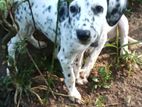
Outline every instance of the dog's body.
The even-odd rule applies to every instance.
[[[87,82],[87,77],[88,77],[93,66],[98,56],[107,40],[107,33],[114,27],[109,27],[115,25],[119,21],[118,25],[122,25],[121,23],[126,20],[127,20],[123,14],[123,10],[126,8],[126,4],[127,0],[73,0],[69,5],[63,0],[61,0],[59,11],[59,24],[57,40],[57,45],[60,46],[60,50],[57,56],[62,66],[63,72],[65,79],[65,83],[69,91],[69,94],[74,101],[75,97],[77,100],[81,100],[81,96],[75,86],[76,82],[80,84]],[[45,34],[50,40],[54,42],[55,38],[56,25],[57,19],[57,8],[58,0],[29,0],[31,5],[31,9],[30,10],[28,2],[24,2],[18,6],[15,12],[15,19],[19,26],[19,31],[15,37],[11,39],[8,45],[8,52],[10,57],[15,58],[15,44],[25,38],[36,47],[43,46],[46,44],[38,41],[32,36],[36,26],[36,28]],[[82,61],[83,55],[86,50],[93,46],[93,48],[90,53],[90,57],[87,58],[86,64],[82,68]],[[122,39],[122,44],[128,44],[127,38],[128,32],[127,33],[128,28],[126,28],[126,34],[122,38],[126,37],[126,39]],[[80,72],[83,72],[84,76],[84,80],[80,78]],[[96,43],[98,45],[92,45]],[[35,22],[35,27],[34,26],[34,20]],[[120,28],[125,27],[121,26]]]

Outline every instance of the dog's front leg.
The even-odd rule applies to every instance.
[[[81,100],[81,96],[76,87],[75,86],[75,78],[76,80],[75,75],[73,69],[73,63],[76,56],[76,54],[72,54],[72,56],[70,53],[66,53],[64,52],[62,46],[58,54],[58,56],[57,56],[60,62],[62,67],[65,80],[65,83],[69,92],[69,94],[71,98],[72,101],[75,101],[80,102]]]
[[[76,79],[76,83],[80,84],[78,85],[83,85],[84,84],[80,78],[84,78],[81,76],[81,71],[80,73],[81,69],[83,63],[84,51],[81,51],[76,57],[74,63],[73,62],[74,71]],[[86,80],[86,82],[87,82],[87,81]]]
[[[82,74],[83,78],[79,78],[82,79],[83,84],[84,83],[86,83],[87,78],[89,75],[94,66],[95,63],[99,55],[105,44],[107,40],[107,33],[103,33],[99,39],[98,42],[98,46],[92,48],[92,46],[90,52],[89,50],[89,55],[86,60],[85,64],[80,72],[82,72]]]

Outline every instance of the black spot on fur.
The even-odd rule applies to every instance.
[[[63,47],[62,51],[64,52],[65,51]]]
[[[71,20],[72,20],[69,16],[69,21],[68,19],[69,24],[71,24]]]
[[[61,62],[63,62],[63,59],[61,59]]]
[[[89,22],[89,19],[87,18],[84,19],[86,20],[84,21]]]
[[[83,24],[83,26],[86,26],[86,24]]]
[[[45,14],[45,12],[48,12],[46,11],[51,12],[51,6],[49,6],[45,8],[42,13]]]
[[[26,11],[26,7],[24,7],[24,11]]]
[[[90,45],[90,46],[96,48],[94,47],[98,47],[98,41],[95,42]]]
[[[68,74],[68,77],[72,76],[70,75],[72,74]]]
[[[116,6],[116,8],[119,8],[120,6],[119,2]]]
[[[34,3],[32,1],[31,6],[32,8],[34,4]]]
[[[36,5],[35,8],[38,8],[38,5]]]
[[[51,10],[51,6],[50,6],[47,8],[50,13]]]
[[[92,19],[93,23],[95,20],[94,16]]]

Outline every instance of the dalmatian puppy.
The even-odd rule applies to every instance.
[[[99,44],[92,51],[90,54],[87,65],[85,65],[85,69],[87,66],[87,70],[83,72],[88,76],[93,64],[103,47],[107,39],[108,27],[116,25],[121,18],[126,7],[127,0],[72,0],[68,5],[67,0],[60,0],[59,13],[59,21],[58,28],[57,45],[61,47],[58,53],[57,57],[59,60],[62,67],[63,74],[65,79],[65,83],[67,87],[71,100],[79,102],[81,101],[81,96],[76,87],[76,78],[78,80],[81,63],[83,61],[79,60],[77,61],[78,57],[81,57],[86,50],[94,43]],[[30,42],[36,47],[42,46],[46,44],[43,42],[38,43],[38,42],[32,35],[35,30],[34,24],[37,29],[44,33],[47,38],[54,42],[55,40],[55,35],[58,9],[57,6],[59,0],[29,0],[31,5],[31,10],[27,1],[20,4],[17,8],[14,13],[15,15],[15,19],[19,26],[19,30],[16,36],[12,38],[8,45],[8,53],[10,57],[15,58],[15,52],[16,44],[25,38]],[[33,17],[31,16],[33,12]],[[14,1],[17,2],[17,0]],[[32,13],[31,11],[32,8]],[[33,20],[34,17],[34,22]],[[35,20],[35,25],[34,23]]]
[[[104,46],[104,45],[107,41],[109,39],[107,38],[112,39],[116,37],[117,28],[117,26],[120,34],[120,43],[121,47],[120,54],[123,55],[127,53],[128,52],[129,54],[128,45],[128,41],[131,42],[136,42],[136,40],[132,40],[132,38],[128,36],[129,28],[128,20],[125,15],[122,15],[122,16],[117,24],[113,26],[112,27],[107,25],[106,27],[105,25],[105,31],[109,31],[106,34],[106,38],[103,39],[105,39],[104,41],[101,37],[100,39],[100,43],[99,41],[95,42],[92,44],[91,44],[90,48],[89,48],[86,50],[89,55],[86,59],[84,64],[83,67],[78,66],[79,70],[79,73],[75,75],[77,75],[77,80],[76,78],[77,83],[82,85],[88,82],[87,79],[87,78],[89,75],[91,71],[94,66],[99,54],[100,54],[101,51]],[[82,66],[82,62],[84,55],[84,53],[82,53],[78,59],[77,59],[79,64]]]

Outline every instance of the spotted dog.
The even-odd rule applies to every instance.
[[[129,54],[128,45],[128,41],[131,42],[137,42],[135,41],[137,40],[133,41],[129,39],[133,39],[128,36],[129,28],[128,20],[125,15],[122,15],[122,16],[117,24],[112,27],[107,25],[105,27],[104,25],[104,30],[107,31],[106,35],[101,35],[99,40],[97,40],[97,42],[92,43],[90,47],[80,55],[81,56],[76,59],[79,60],[79,61],[81,65],[83,63],[81,62],[84,56],[84,52],[87,52],[88,56],[89,55],[85,60],[85,65],[84,63],[82,67],[81,67],[77,76],[77,83],[82,85],[83,84],[87,83],[88,81],[87,82],[87,77],[88,77],[91,71],[94,66],[99,54],[100,54],[101,51],[108,39],[106,38],[112,39],[116,37],[117,27],[120,29],[118,29],[120,33],[120,43],[121,47],[120,54],[123,55],[127,53],[128,52]]]
[[[9,55],[14,59],[15,57],[15,53],[16,43],[19,42],[25,38],[36,47],[39,48],[39,43],[41,47],[47,45],[43,42],[39,42],[31,35],[35,32],[35,27],[43,33],[48,38],[53,42],[55,41],[55,35],[57,18],[57,14],[59,15],[58,32],[57,40],[57,44],[60,48],[59,53],[58,51],[57,58],[59,59],[65,79],[65,83],[69,92],[69,94],[72,100],[80,102],[81,100],[81,96],[77,89],[75,85],[77,81],[77,83],[83,83],[87,80],[80,79],[80,71],[84,70],[83,71],[85,79],[89,74],[97,57],[104,46],[107,39],[107,33],[119,22],[123,21],[124,16],[123,13],[126,7],[127,0],[72,0],[68,5],[67,0],[60,0],[59,7],[59,12],[57,11],[58,7],[58,0],[29,0],[31,5],[31,10],[27,1],[20,4],[17,8],[14,13],[15,15],[15,19],[19,26],[19,30],[16,36],[12,38],[8,45],[8,51]],[[85,51],[92,46],[94,47],[91,52],[90,51],[90,56],[87,61],[86,65],[82,68],[82,57]],[[16,3],[19,0],[15,0]]]

